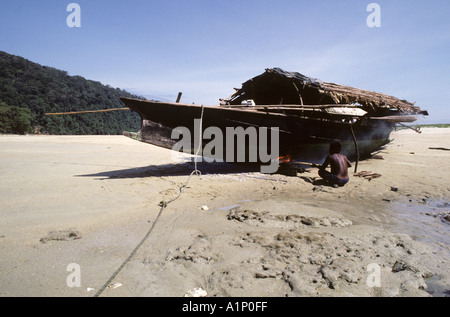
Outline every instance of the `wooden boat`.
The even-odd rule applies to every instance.
[[[267,141],[267,155],[276,150],[278,157],[288,157],[294,161],[321,163],[328,153],[329,143],[339,141],[343,147],[342,153],[355,160],[370,154],[390,142],[390,134],[397,125],[415,121],[419,115],[427,115],[427,112],[406,101],[382,94],[340,85],[322,82],[294,72],[286,72],[278,68],[274,68],[246,82],[232,96],[220,100],[220,105],[210,106],[121,98],[125,105],[142,117],[142,127],[139,133],[124,132],[124,134],[141,141],[173,150],[179,140],[173,138],[173,130],[182,126],[192,132],[190,143],[182,149],[192,154],[208,145],[208,140],[203,139],[199,144],[202,134],[209,128],[220,129],[224,135],[222,153],[225,161],[231,161],[226,159],[226,153],[237,153],[238,142],[226,143],[227,131],[239,129],[257,131],[257,142],[251,142],[251,135],[246,135],[249,141],[246,145],[246,162],[253,162],[249,154],[252,149],[257,151],[261,138],[271,136],[271,131],[278,130],[277,150],[270,146],[271,142]],[[231,162],[237,162],[235,154]],[[235,148],[230,150],[229,143]]]

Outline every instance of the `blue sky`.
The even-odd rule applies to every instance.
[[[245,81],[264,72],[265,68],[279,67],[289,71],[295,71],[326,81],[389,94],[412,102],[431,113],[420,123],[450,123],[450,0],[413,1],[395,0],[384,1],[346,0],[337,1],[269,0],[143,0],[118,1],[114,0],[0,0],[0,50],[23,57],[39,64],[53,67],[138,94],[174,101],[179,91],[183,92],[182,102],[210,105],[218,103],[218,99],[229,95]],[[65,9],[71,1],[81,6],[81,28],[69,28],[65,22],[69,14]],[[368,16],[367,7],[373,1],[381,6],[381,28],[368,28],[366,21]]]

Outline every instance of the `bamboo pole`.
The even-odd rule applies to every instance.
[[[395,122],[401,124],[401,122],[413,122],[417,121],[417,117],[415,116],[409,115],[406,115],[402,116],[393,116],[375,117],[369,117],[369,119],[374,120],[382,120],[391,122]]]
[[[356,153],[356,157],[355,168],[354,173],[357,173],[358,164],[359,160],[359,150],[357,142],[352,123],[350,123],[351,134],[352,134],[353,139],[355,147]]]
[[[286,163],[281,163],[279,164],[288,165],[304,165],[312,167],[320,168],[322,166],[319,164],[307,162],[288,162]]]
[[[396,122],[400,125],[404,127],[412,130],[420,134],[423,132],[419,130],[421,129],[420,128],[416,128],[403,124],[399,122]]]
[[[179,92],[177,98],[176,103],[179,103],[181,99],[182,95],[182,92]]]
[[[304,108],[315,109],[338,108],[357,108],[358,106],[351,104],[328,104],[320,105],[322,104],[314,105],[308,105],[288,104],[284,104],[280,105],[265,105],[247,106],[248,108],[252,108],[256,109],[261,108],[261,109],[268,108],[281,108],[279,107],[288,108],[292,108],[296,109],[296,108],[300,109]],[[226,108],[241,108],[245,106],[240,105],[226,105],[221,107]]]
[[[71,112],[53,113],[46,113],[44,114],[48,116],[59,115],[71,115],[76,114],[95,113],[99,113],[115,111],[119,111],[132,110],[129,108],[112,108],[112,109],[94,110],[81,111]]]

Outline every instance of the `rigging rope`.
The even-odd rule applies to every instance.
[[[127,258],[120,266],[112,275],[108,280],[99,290],[93,297],[99,297],[103,292],[112,282],[130,260],[131,260],[138,250],[144,243],[150,235],[164,210],[171,203],[177,200],[181,196],[188,184],[190,180],[193,175],[201,176],[201,172],[197,169],[197,156],[202,146],[202,125],[204,112],[204,108],[202,105],[201,111],[199,139],[199,145],[196,151],[196,156],[194,159],[194,169],[189,176],[185,184],[179,188],[179,192],[177,196],[171,200],[167,202],[162,200],[159,204],[161,208],[155,220],[150,228],[144,237]]]

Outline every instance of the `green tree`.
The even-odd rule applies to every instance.
[[[32,118],[30,110],[26,108],[22,108],[10,106],[3,102],[0,105],[0,132],[3,133],[24,134],[32,132],[31,123]]]
[[[103,85],[99,82],[85,79],[80,76],[70,76],[67,72],[50,67],[43,66],[29,61],[21,57],[8,54],[0,51],[0,102],[3,102],[0,124],[0,133],[14,133],[11,131],[26,131],[17,133],[25,133],[36,128],[42,133],[57,134],[120,134],[124,131],[136,131],[140,129],[141,119],[137,113],[130,111],[121,111],[109,113],[88,114],[69,116],[46,116],[45,113],[54,112],[66,112],[126,107],[121,101],[119,97],[127,97],[140,98],[123,90]]]

